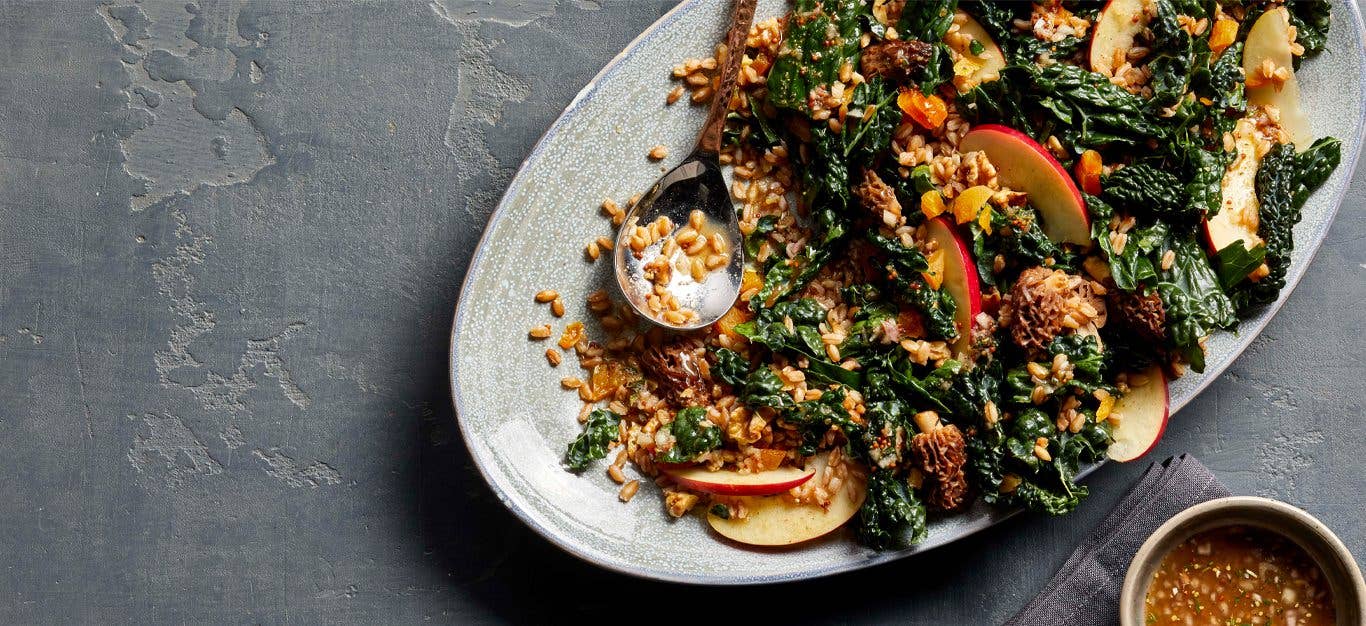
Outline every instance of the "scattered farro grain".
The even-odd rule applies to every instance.
[[[595,261],[600,257],[601,249],[596,241],[588,243],[585,249],[585,253],[590,261]]]
[[[551,302],[551,310],[553,315],[557,317],[563,317],[565,313],[565,306],[562,299],[557,296]]]
[[[536,340],[545,339],[550,337],[552,333],[552,327],[548,324],[544,324],[533,328],[528,333],[529,337]]]
[[[583,383],[578,377],[564,377],[560,382],[563,388],[568,389],[577,389],[581,387]]]
[[[619,492],[619,497],[621,501],[628,502],[635,496],[639,488],[639,481],[633,479],[625,484]]]
[[[553,348],[551,348],[546,350],[546,357],[551,366],[558,366],[562,361],[561,353]]]
[[[539,292],[535,295],[535,301],[539,303],[549,303],[559,298],[558,291],[546,289]]]
[[[666,99],[667,105],[674,105],[683,95],[685,91],[683,85],[676,85],[669,93]]]
[[[1161,258],[1161,269],[1164,271],[1168,271],[1173,267],[1175,254],[1173,250],[1167,249]]]
[[[607,472],[610,478],[617,484],[622,484],[626,482],[626,478],[620,466],[613,464],[608,467]]]
[[[613,249],[613,244],[610,238],[605,236],[601,236],[594,241],[599,247],[601,249],[605,251],[609,251]]]

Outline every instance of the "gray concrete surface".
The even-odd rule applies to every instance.
[[[667,0],[497,0],[426,0],[353,3],[151,0],[137,4],[0,2],[0,622],[274,623],[547,621],[639,611],[663,620],[727,617],[928,623],[998,623],[1026,601],[1144,468],[1109,466],[1090,481],[1095,494],[1079,513],[1063,519],[1024,518],[923,557],[830,580],[759,589],[695,589],[625,579],[571,559],[526,530],[494,499],[469,463],[449,409],[445,360],[450,317],[471,249],[511,174],[545,128],[596,70],[672,4]],[[1366,326],[1366,178],[1358,175],[1349,200],[1294,298],[1243,358],[1174,422],[1157,455],[1193,451],[1236,492],[1269,495],[1303,506],[1329,523],[1359,556],[1366,555],[1362,328]]]

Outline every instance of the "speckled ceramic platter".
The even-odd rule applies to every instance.
[[[665,106],[671,67],[684,58],[706,56],[724,28],[729,3],[724,0],[697,0],[682,3],[637,38],[586,87],[548,131],[516,175],[487,227],[465,279],[453,326],[450,361],[452,391],[461,430],[475,462],[498,497],[531,528],[570,553],[604,567],[642,577],[701,584],[752,584],[810,578],[884,563],[954,541],[1009,517],[982,506],[932,523],[928,539],[912,549],[882,553],[865,550],[843,532],[792,549],[748,550],[718,539],[698,515],[671,520],[648,483],[632,503],[624,505],[598,465],[578,477],[560,467],[565,446],[579,433],[577,394],[560,390],[558,381],[571,367],[551,368],[544,357],[545,344],[526,340],[529,327],[549,322],[559,331],[569,319],[591,320],[581,296],[600,288],[611,289],[610,263],[585,263],[582,250],[588,239],[611,234],[611,226],[595,210],[604,197],[625,198],[648,187],[664,168],[647,160],[646,152],[657,143],[670,147],[669,167],[686,153],[705,114],[699,107]],[[1315,137],[1331,134],[1344,141],[1344,163],[1306,205],[1287,282],[1296,285],[1322,240],[1347,187],[1361,145],[1365,57],[1360,14],[1352,0],[1336,1],[1328,52],[1304,65],[1300,77]],[[1238,334],[1222,334],[1212,338],[1207,372],[1180,378],[1171,389],[1175,409],[1185,405],[1242,351],[1279,307],[1279,303],[1243,324]],[[565,319],[553,319],[547,306],[533,304],[532,295],[543,288],[563,292],[569,310]],[[783,11],[782,0],[762,0],[759,18]]]

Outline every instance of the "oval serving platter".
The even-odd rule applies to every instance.
[[[597,209],[604,198],[624,199],[644,190],[668,167],[686,155],[706,114],[702,107],[664,105],[672,67],[686,58],[706,57],[722,35],[729,9],[728,0],[692,0],[681,3],[639,36],[585,87],[539,141],[514,178],[486,228],[466,274],[453,324],[450,354],[451,389],[460,428],[475,463],[497,496],[517,517],[555,545],[598,566],[640,577],[697,584],[760,584],[818,577],[884,563],[952,542],[1008,518],[1012,512],[993,510],[979,501],[965,513],[932,520],[928,538],[914,548],[876,553],[857,544],[848,529],[796,547],[776,550],[745,549],[716,537],[698,515],[671,520],[650,485],[630,504],[621,503],[600,462],[579,476],[560,466],[565,447],[579,432],[577,394],[560,390],[559,377],[571,374],[572,365],[551,368],[544,357],[545,343],[526,340],[529,327],[549,322],[559,330],[568,320],[584,320],[591,332],[596,324],[583,302],[587,293],[612,286],[611,264],[583,262],[583,245],[613,230]],[[1207,372],[1180,377],[1171,388],[1174,409],[1180,409],[1220,374],[1257,335],[1296,285],[1323,239],[1349,184],[1361,146],[1366,64],[1361,15],[1353,0],[1340,0],[1334,4],[1328,51],[1303,66],[1299,76],[1315,137],[1331,134],[1343,140],[1346,159],[1304,208],[1285,288],[1279,301],[1243,323],[1238,334],[1220,333],[1211,338]],[[532,295],[546,288],[564,293],[568,312],[561,320],[552,317],[547,306],[533,304]],[[783,13],[783,0],[761,0],[758,20]],[[646,154],[656,143],[668,146],[670,156],[662,163],[647,161]]]

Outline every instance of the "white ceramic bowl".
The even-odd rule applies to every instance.
[[[1194,506],[1174,516],[1156,530],[1139,549],[1131,562],[1121,589],[1120,622],[1122,626],[1145,626],[1145,598],[1153,575],[1163,559],[1171,550],[1192,536],[1205,530],[1232,525],[1251,526],[1279,534],[1302,547],[1321,569],[1331,588],[1338,626],[1359,626],[1366,623],[1366,583],[1355,560],[1343,543],[1323,524],[1307,512],[1286,503],[1260,497],[1237,496],[1213,500]]]

